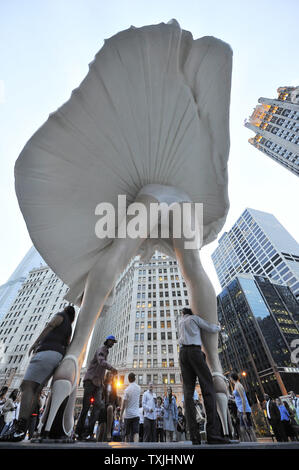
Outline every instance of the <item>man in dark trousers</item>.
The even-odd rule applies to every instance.
[[[102,405],[103,407],[102,394],[102,385],[106,369],[110,370],[113,374],[117,374],[117,370],[110,365],[107,361],[109,350],[117,341],[114,336],[110,335],[106,339],[103,346],[99,347],[89,365],[83,380],[84,393],[83,400],[83,405],[76,428],[76,435],[79,440],[94,441],[93,434],[94,427],[99,415]],[[92,410],[87,429],[85,429],[85,421],[91,404],[93,404]]]
[[[281,416],[280,411],[274,400],[267,394],[264,394],[264,397],[266,404],[267,419],[273,430],[275,437],[278,442],[282,442],[283,440],[283,430],[281,420]]]
[[[201,328],[211,333],[216,333],[220,330],[220,326],[213,324],[207,322],[200,317],[193,314],[192,310],[185,307],[182,311],[182,317],[179,324],[179,344],[180,348],[179,359],[183,383],[186,421],[189,429],[192,444],[199,445],[201,441],[196,419],[196,412],[193,397],[197,377],[200,385],[205,407],[207,418],[207,423],[206,428],[208,444],[228,444],[230,441],[222,437],[220,425],[217,413],[216,398],[212,376],[206,361],[205,356],[201,348]]]

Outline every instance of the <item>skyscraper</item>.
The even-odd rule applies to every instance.
[[[88,361],[90,361],[97,347],[102,344],[107,336],[113,334],[119,340],[109,353],[108,361],[118,369],[121,383],[128,384],[127,377],[128,373],[132,371],[136,374],[136,379],[143,391],[151,381],[155,388],[155,392],[163,397],[168,385],[172,386],[173,392],[180,402],[182,391],[180,372],[178,360],[178,340],[177,325],[179,310],[189,304],[186,286],[175,260],[156,252],[155,256],[147,263],[141,263],[137,257],[130,263],[118,280],[115,287],[112,305],[104,309],[95,327],[90,347]]]
[[[299,175],[299,87],[282,87],[277,89],[278,95],[277,99],[260,98],[258,102],[262,104],[257,105],[248,121],[245,122],[245,126],[256,133],[255,137],[249,139],[249,143],[286,168],[296,175]]]
[[[241,274],[229,283],[217,297],[218,317],[222,327],[222,332],[220,336],[220,358],[225,374],[233,370],[245,374],[244,384],[253,402],[258,396],[261,400],[265,392],[274,398],[283,395],[292,390],[299,394],[299,364],[293,363],[292,353],[299,339],[299,304],[289,288],[282,285],[273,283],[266,277],[247,274]]]
[[[277,283],[287,284],[291,289],[297,298],[299,298],[299,246],[296,241],[272,214],[248,208],[247,208],[238,219],[229,232],[225,232],[219,240],[219,245],[213,253],[212,258],[221,287],[225,287],[238,273],[251,273],[271,278],[271,280]]]
[[[6,314],[15,298],[19,289],[20,289],[26,278],[30,270],[40,267],[41,265],[45,265],[45,263],[33,245],[19,264],[6,283],[0,286],[0,320]]]

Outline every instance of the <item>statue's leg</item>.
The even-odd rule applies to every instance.
[[[45,432],[49,432],[60,407],[68,399],[62,419],[62,424],[63,432],[67,435],[71,434],[73,426],[73,412],[76,396],[76,386],[78,382],[80,374],[80,370],[84,359],[89,338],[91,334],[96,321],[99,316],[106,301],[120,273],[124,270],[131,258],[135,256],[140,246],[146,238],[127,238],[120,239],[114,239],[101,253],[99,259],[95,264],[89,273],[86,281],[83,299],[71,344],[68,349],[67,354],[56,371],[53,378],[51,394],[51,404],[45,428]],[[149,210],[149,204],[156,201],[149,196],[141,195],[136,202],[142,202]],[[127,218],[128,222],[133,216]]]
[[[107,437],[108,441],[111,440],[111,435],[113,420],[113,406],[111,405],[110,404],[107,408]]]
[[[185,244],[187,240],[183,235],[181,238],[173,238],[173,245],[179,266],[187,286],[190,302],[190,307],[194,313],[211,323],[218,323],[217,306],[217,298],[213,287],[201,263],[200,257],[198,249],[186,249]],[[201,329],[201,334],[203,346],[209,367],[213,376],[214,386],[216,394],[217,406],[218,411],[222,424],[224,435],[229,435],[228,422],[228,390],[226,380],[223,376],[222,369],[218,354],[218,334],[211,334]],[[190,220],[190,230],[194,225],[194,221]],[[195,217],[194,211],[192,216]]]

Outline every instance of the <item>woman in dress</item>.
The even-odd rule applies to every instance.
[[[164,409],[164,429],[166,433],[166,442],[173,442],[177,426],[178,416],[178,412],[177,407],[176,400],[172,392],[172,388],[168,386],[167,390],[167,394],[164,399],[163,405]]]
[[[232,54],[230,46],[215,37],[204,37],[196,40],[174,20],[168,23],[127,29],[108,39],[91,64],[87,76],[65,104],[50,116],[24,147],[15,165],[16,191],[20,207],[34,245],[48,265],[69,288],[66,298],[81,308],[72,342],[53,380],[52,393],[54,398],[45,430],[50,429],[61,403],[69,397],[63,417],[65,435],[72,433],[76,386],[89,338],[97,319],[112,293],[117,278],[134,256],[141,255],[143,260],[150,258],[156,249],[176,258],[187,285],[192,311],[212,323],[217,323],[217,307],[215,291],[202,266],[198,248],[214,241],[225,222],[229,206],[227,182],[227,164],[229,149],[229,112]],[[208,363],[214,376],[220,414],[226,433],[227,390],[218,356],[218,336],[204,332],[202,337]],[[182,212],[187,201],[190,208],[189,217],[181,221],[182,236],[174,237],[174,213],[169,209],[169,237],[160,236],[165,224],[161,217],[154,228],[149,216],[152,203],[159,206],[172,204]],[[96,216],[104,215],[105,209],[114,209],[115,219],[107,232],[100,230]],[[126,229],[136,223],[136,208],[144,208],[138,222],[145,227],[142,236],[128,237]],[[192,248],[186,246],[193,232],[196,239],[201,233],[201,243]],[[197,203],[202,205],[202,220],[198,221]],[[124,208],[120,203],[119,195],[125,197]]]
[[[238,414],[240,422],[240,433],[241,441],[251,441],[255,442],[257,441],[253,425],[251,410],[245,390],[239,379],[238,373],[233,372],[230,376],[231,381],[234,387],[233,393],[238,411]]]

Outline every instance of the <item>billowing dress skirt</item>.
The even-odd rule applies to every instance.
[[[15,164],[15,181],[17,197],[33,244],[50,267],[69,288],[67,299],[79,306],[88,273],[111,240],[99,239],[95,232],[96,217],[95,209],[100,202],[107,202],[116,207],[119,195],[125,195],[127,206],[134,201],[140,190],[147,184],[170,185],[189,195],[191,201],[203,203],[204,245],[214,240],[225,222],[229,206],[227,168],[229,149],[229,110],[231,79],[232,53],[229,45],[213,37],[203,37],[196,40],[174,20],[169,23],[126,29],[107,40],[90,65],[88,74],[66,103],[53,113],[28,141]]]

